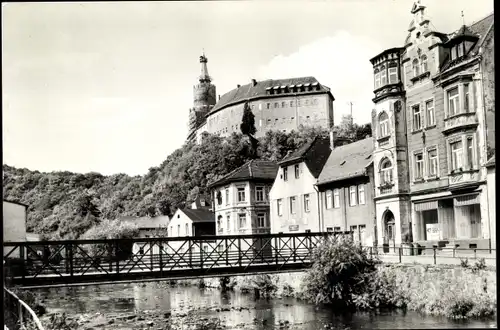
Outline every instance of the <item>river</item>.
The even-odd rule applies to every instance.
[[[455,321],[442,318],[422,315],[415,312],[392,311],[373,313],[338,314],[326,307],[317,308],[315,306],[293,298],[255,299],[253,295],[234,292],[221,292],[217,289],[202,289],[182,286],[170,287],[164,284],[154,283],[136,283],[132,284],[98,285],[90,286],[37,289],[44,299],[49,312],[64,312],[75,318],[85,316],[91,319],[104,318],[106,323],[94,324],[91,328],[110,329],[171,329],[163,326],[166,322],[159,317],[155,318],[154,327],[152,321],[146,327],[147,316],[154,314],[168,317],[185,316],[190,310],[197,319],[219,318],[225,329],[303,329],[307,330],[328,329],[357,329],[460,328],[496,328],[496,320],[481,320]],[[142,321],[128,320],[126,324],[108,320],[122,315],[131,315],[135,313],[146,313]],[[172,329],[189,329],[182,322]],[[81,329],[91,329],[90,321],[88,325]],[[127,317],[121,317],[124,321]]]

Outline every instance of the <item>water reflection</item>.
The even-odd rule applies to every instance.
[[[496,321],[453,321],[443,318],[424,316],[414,312],[394,311],[383,311],[376,313],[337,313],[327,308],[319,308],[291,298],[267,300],[263,299],[255,300],[253,296],[230,292],[223,293],[214,289],[201,290],[193,287],[168,287],[154,283],[143,284],[111,285],[49,289],[39,289],[45,298],[45,302],[49,309],[57,311],[64,311],[69,314],[94,313],[112,314],[122,312],[147,311],[185,313],[194,308],[199,310],[198,317],[219,317],[229,329],[240,327],[244,324],[244,329],[274,329],[279,322],[288,321],[293,329],[315,330],[330,325],[337,329],[377,329],[398,328],[402,329],[415,328],[467,328],[496,327]]]

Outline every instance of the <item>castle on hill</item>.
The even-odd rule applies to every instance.
[[[189,127],[188,140],[200,141],[203,132],[228,136],[234,132],[239,132],[243,113],[244,103],[248,103],[255,117],[256,137],[264,136],[268,130],[280,130],[286,132],[297,129],[301,126],[317,126],[330,129],[334,125],[333,112],[333,104],[334,98],[329,88],[323,85],[314,77],[304,77],[258,81],[252,78],[250,84],[240,85],[216,99],[216,87],[208,73],[207,58],[204,53],[200,58],[201,73],[198,79],[199,83],[194,86],[194,105],[189,112]]]

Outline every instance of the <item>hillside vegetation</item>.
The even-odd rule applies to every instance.
[[[328,131],[318,128],[301,128],[289,133],[270,131],[263,137],[258,139],[258,148],[254,150],[255,143],[247,136],[240,133],[234,133],[227,138],[206,134],[201,144],[187,143],[169,155],[163,163],[156,167],[151,167],[144,176],[131,176],[124,174],[105,176],[95,172],[83,174],[65,171],[45,173],[34,170],[20,169],[3,164],[3,199],[28,204],[28,215],[27,230],[41,234],[48,239],[76,239],[105,219],[113,220],[120,216],[143,216],[170,215],[178,208],[184,207],[200,195],[210,200],[207,184],[230,172],[251,159],[280,160],[290,151],[294,151],[317,135],[328,136]],[[361,126],[355,125],[352,133],[359,139],[372,132],[369,125]]]

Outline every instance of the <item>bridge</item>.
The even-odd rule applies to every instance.
[[[228,275],[255,273],[283,272],[310,267],[313,248],[329,237],[352,236],[351,232],[326,233],[263,234],[166,238],[168,237],[100,240],[76,240],[29,242],[4,242],[4,248],[6,277],[13,285],[30,286],[80,285],[87,283],[101,283],[123,281],[130,281]]]

